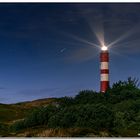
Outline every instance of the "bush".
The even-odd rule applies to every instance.
[[[70,106],[72,107],[67,107],[63,108],[53,116],[50,118],[48,125],[48,127],[55,128],[67,128],[74,127],[74,125],[77,119],[77,112],[80,110],[76,110],[78,109],[74,106]]]
[[[78,104],[91,104],[96,103],[94,104],[99,103],[104,103],[106,100],[106,96],[103,94],[98,93],[91,90],[82,90],[84,91],[80,91],[78,95],[75,96],[75,103]]]
[[[112,127],[113,121],[113,112],[105,106],[99,104],[97,105],[84,105],[74,106],[68,107],[63,110],[62,110],[58,113],[50,118],[48,125],[48,127],[53,127],[53,128],[57,127],[64,128],[76,127],[91,128],[98,129],[107,128],[105,129]]]
[[[74,105],[74,103],[75,103],[73,98],[71,97],[63,97],[59,99],[58,102],[58,103],[60,107],[64,107]]]
[[[47,125],[49,118],[54,115],[57,110],[57,107],[53,106],[49,105],[51,106],[44,107],[40,107],[35,109],[23,120],[15,122],[11,127],[11,129],[17,131],[24,128],[27,128],[40,125]]]
[[[16,121],[15,123],[10,126],[10,130],[13,131],[18,131],[22,129],[26,128],[25,121],[23,120],[19,120],[21,121]]]

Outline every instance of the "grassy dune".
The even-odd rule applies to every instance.
[[[33,101],[24,102],[13,104],[0,104],[0,136],[16,136],[15,133],[9,131],[9,126],[16,122],[17,121],[24,119],[26,116],[28,114],[34,109],[40,106],[47,106],[47,105],[55,103],[56,98],[51,98],[47,99],[41,99]]]

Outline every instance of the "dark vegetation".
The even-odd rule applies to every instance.
[[[80,93],[73,98],[71,97],[65,97],[56,99],[52,104],[39,106],[31,109],[33,110],[28,112],[23,119],[15,121],[15,122],[9,125],[9,127],[3,124],[0,124],[0,130],[8,130],[9,134],[14,133],[15,135],[19,133],[29,129],[42,128],[54,130],[56,131],[63,128],[63,131],[70,130],[75,130],[77,127],[79,131],[76,130],[76,133],[73,133],[69,136],[112,136],[116,137],[121,136],[129,137],[134,136],[132,137],[137,137],[140,132],[140,91],[137,79],[128,78],[128,81],[120,81],[112,85],[108,90],[106,94],[99,93],[89,90],[85,90],[78,92]],[[100,135],[99,132],[106,132],[108,135]],[[34,136],[31,133],[30,136]],[[55,138],[57,135],[55,133]],[[1,132],[2,133],[2,134],[5,132]],[[7,134],[3,135],[4,136]]]

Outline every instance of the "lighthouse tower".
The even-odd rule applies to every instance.
[[[100,91],[103,93],[105,93],[109,86],[109,65],[108,67],[109,63],[109,57],[108,48],[106,46],[102,46],[104,47],[101,47],[100,60]]]

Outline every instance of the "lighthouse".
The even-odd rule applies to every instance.
[[[105,93],[106,93],[106,92],[109,87],[109,55],[108,48],[106,46],[102,46],[101,48],[100,59],[100,92]]]

